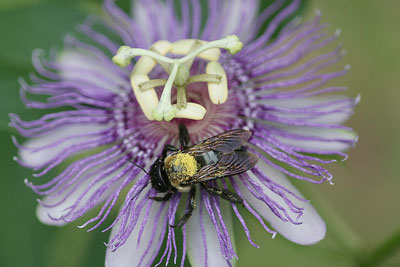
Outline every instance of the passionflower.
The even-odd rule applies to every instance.
[[[27,107],[48,110],[47,114],[34,121],[26,121],[11,113],[11,123],[27,141],[23,144],[12,138],[20,152],[16,160],[22,165],[35,171],[34,177],[57,175],[43,183],[25,181],[40,197],[37,214],[41,222],[52,225],[63,225],[84,216],[90,209],[97,208],[98,214],[80,226],[90,231],[102,227],[103,231],[111,230],[110,239],[107,243],[106,266],[148,266],[157,264],[154,260],[158,254],[162,255],[160,262],[180,261],[182,267],[187,255],[192,266],[233,266],[237,258],[232,230],[232,220],[238,220],[252,245],[258,247],[252,240],[244,218],[253,215],[273,238],[278,233],[297,244],[310,245],[323,239],[326,231],[324,222],[308,201],[293,186],[287,177],[319,184],[327,181],[332,183],[332,175],[322,166],[348,157],[342,152],[355,144],[357,137],[350,127],[342,126],[359,100],[339,94],[347,88],[332,85],[332,80],[347,73],[348,66],[333,72],[330,67],[342,57],[343,51],[336,41],[338,34],[330,34],[326,24],[321,24],[318,11],[314,20],[303,24],[296,20],[286,25],[273,39],[279,25],[298,9],[300,0],[292,0],[288,6],[278,0],[260,13],[258,0],[209,0],[207,18],[203,24],[205,13],[198,0],[180,1],[178,14],[172,1],[144,0],[132,1],[132,16],[126,15],[112,0],[106,0],[104,5],[105,17],[98,19],[91,18],[79,28],[86,38],[67,36],[64,48],[46,58],[38,51],[33,52],[33,62],[37,73],[31,76],[31,82],[21,81],[21,98]],[[236,205],[209,194],[202,188],[197,188],[197,207],[189,221],[180,228],[172,227],[189,202],[185,193],[176,193],[169,201],[159,202],[152,199],[158,193],[147,184],[150,178],[139,166],[147,169],[159,156],[165,144],[178,145],[178,127],[181,123],[185,125],[194,143],[231,129],[246,129],[252,132],[247,149],[260,158],[254,168],[242,174],[210,181],[210,185],[228,188],[242,198],[247,214],[241,215]],[[105,219],[120,207],[112,225],[104,225]],[[182,231],[183,244],[176,244],[175,231]],[[259,34],[266,20],[271,20],[265,30]]]

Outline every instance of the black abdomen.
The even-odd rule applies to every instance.
[[[197,156],[195,157],[200,166],[200,168],[204,166],[213,164],[217,163],[220,159],[221,157],[221,153],[216,151],[211,150],[211,151],[206,152],[199,156]]]

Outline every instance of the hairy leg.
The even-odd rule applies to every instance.
[[[174,152],[179,150],[179,149],[169,144],[166,144],[164,147],[164,148],[162,152],[162,158],[165,159],[167,155],[168,152]]]
[[[173,227],[181,227],[191,218],[193,211],[196,207],[196,190],[194,186],[189,192],[189,204],[188,208],[184,214],[175,225],[170,225]]]
[[[183,149],[187,148],[189,144],[190,140],[190,137],[188,132],[187,129],[184,124],[180,124],[179,127],[179,136],[181,145]]]
[[[210,194],[219,196],[224,199],[230,201],[228,202],[239,204],[243,204],[243,200],[235,193],[225,189],[222,189],[220,188],[207,185],[205,182],[202,182],[201,184],[206,191]]]
[[[154,199],[153,200],[162,202],[163,201],[167,201],[172,197],[175,192],[176,191],[172,190],[168,192],[163,196],[161,197],[149,197],[150,199]]]

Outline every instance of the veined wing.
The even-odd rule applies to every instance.
[[[197,156],[202,154],[208,151],[212,150],[220,152],[223,154],[228,154],[233,152],[241,148],[251,136],[251,132],[247,130],[239,129],[233,129],[235,130],[230,130],[209,138],[195,145],[184,150],[183,152],[193,154],[191,155]]]
[[[223,154],[218,162],[214,164],[207,165],[201,168],[190,180],[187,184],[193,184],[227,176],[231,176],[245,172],[255,166],[259,158],[254,154],[246,151],[235,151],[228,154]]]

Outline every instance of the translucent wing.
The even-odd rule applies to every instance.
[[[227,176],[231,176],[237,174],[245,172],[255,166],[259,158],[254,154],[249,152],[243,151],[234,151],[228,154],[223,154],[218,162],[214,164],[207,165],[201,168],[186,184],[188,185],[206,181]]]
[[[195,145],[184,150],[183,152],[193,154],[191,155],[197,156],[202,154],[208,151],[212,150],[220,152],[224,154],[228,154],[233,152],[242,148],[242,147],[251,136],[251,132],[247,130],[239,129],[235,129],[233,130],[227,131],[217,135],[209,138]]]

